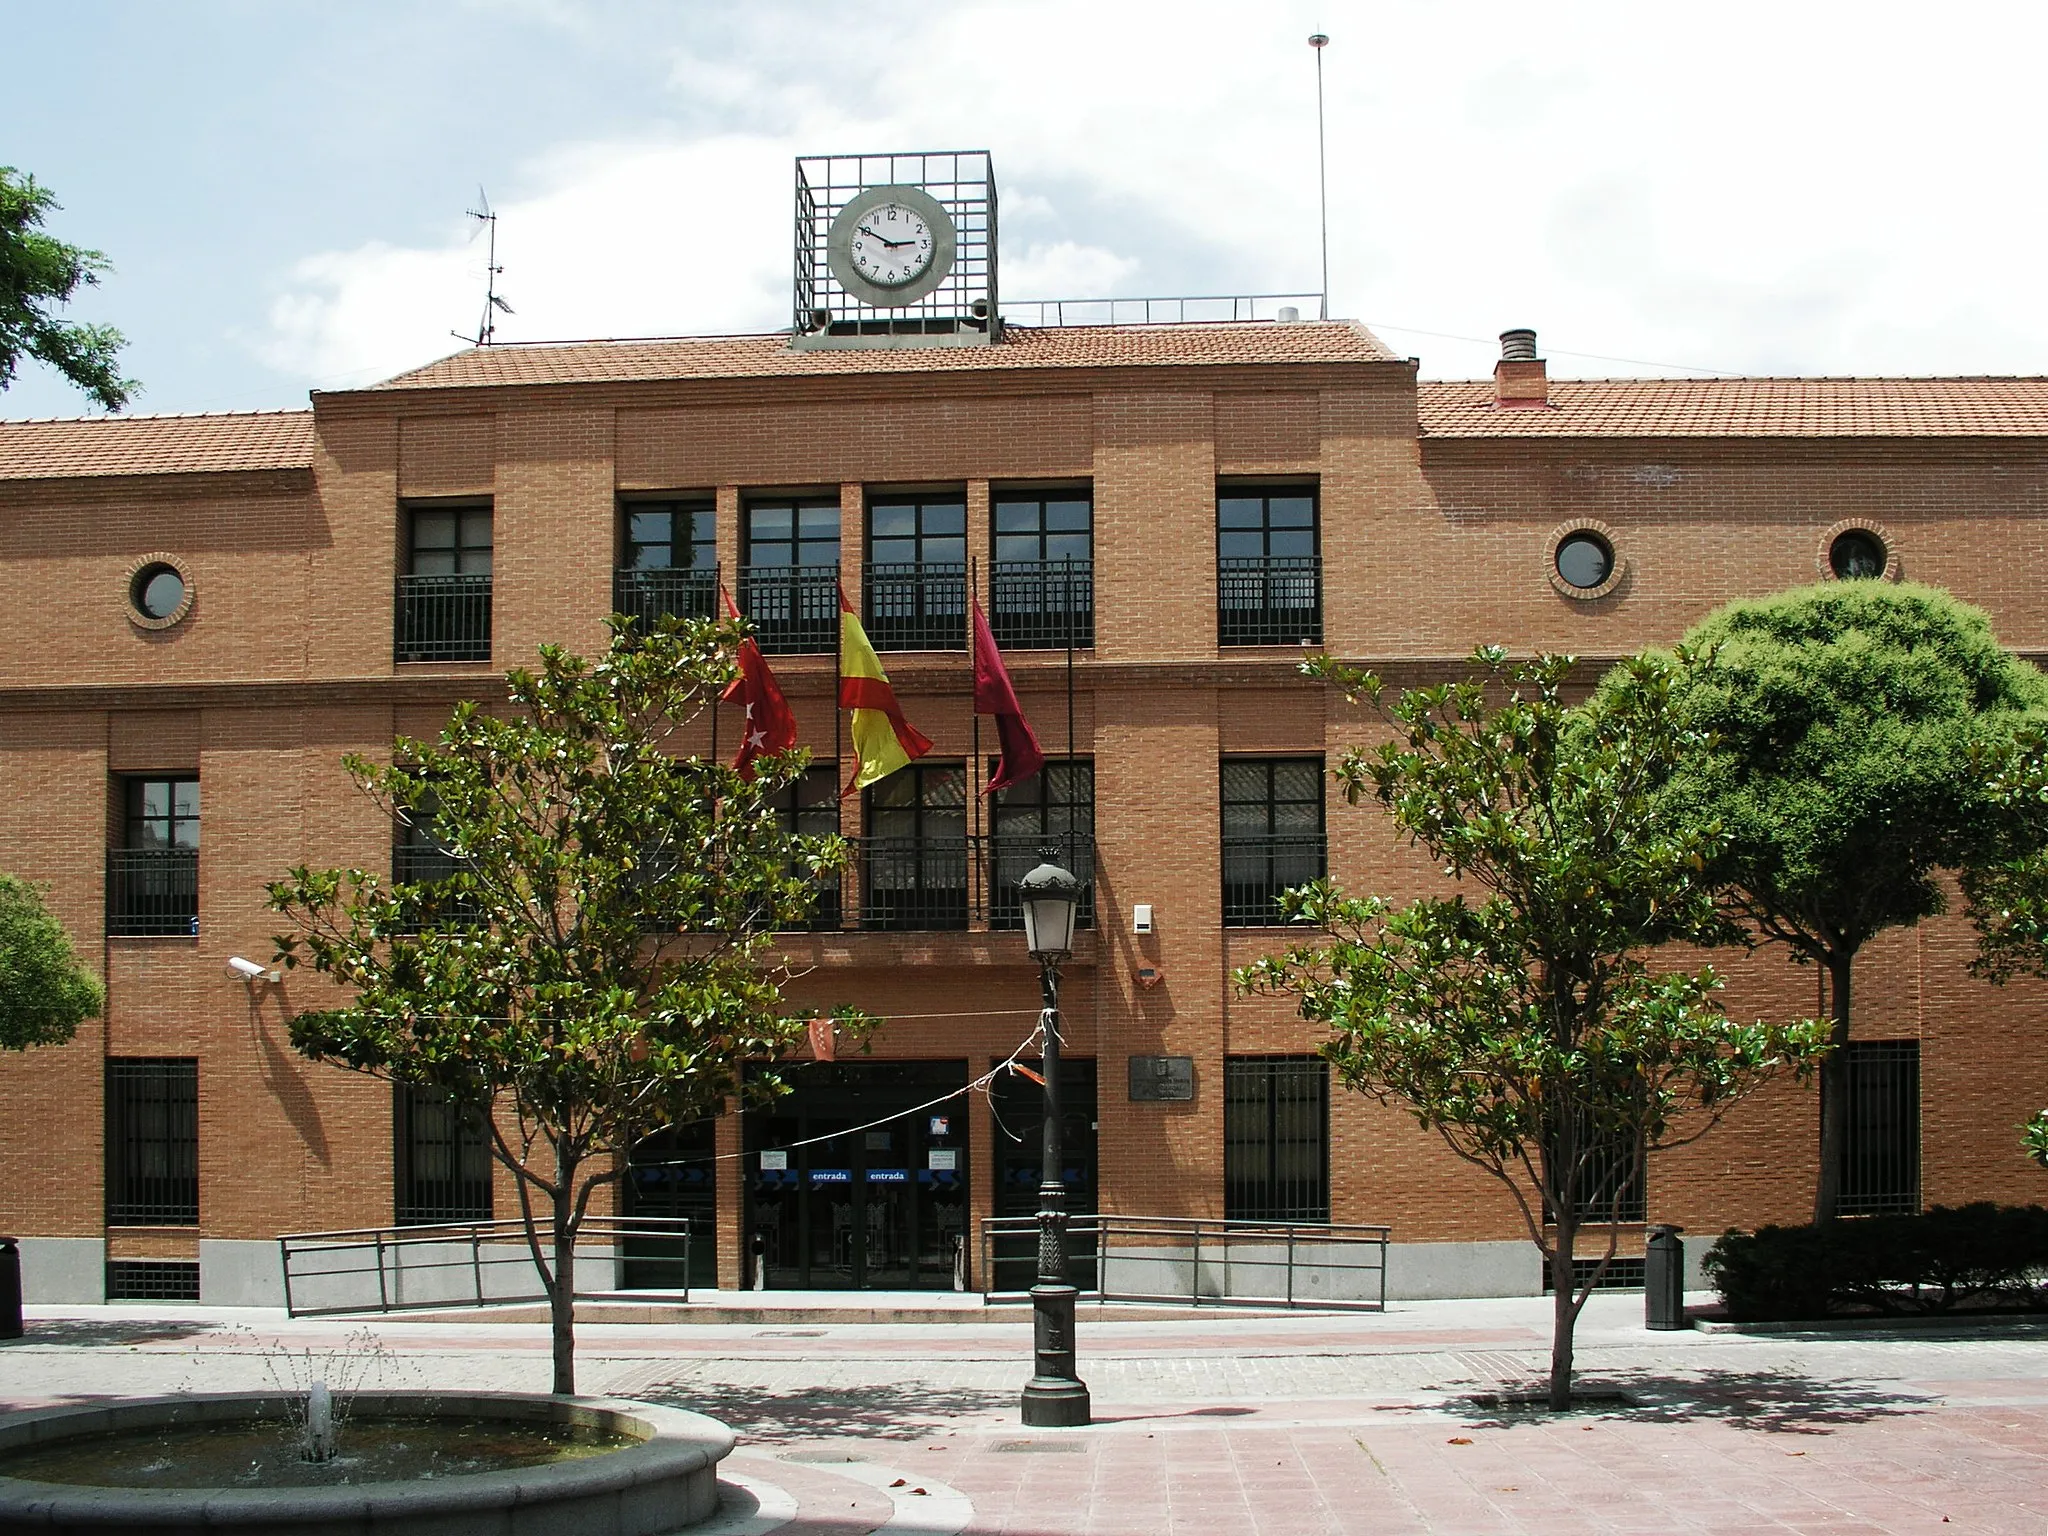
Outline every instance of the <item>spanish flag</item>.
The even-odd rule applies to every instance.
[[[855,774],[842,794],[849,794],[876,782],[929,752],[933,743],[907,722],[887,677],[842,587],[840,591],[841,628],[839,706],[851,712],[851,735],[857,763]]]

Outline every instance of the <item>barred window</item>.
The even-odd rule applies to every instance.
[[[1282,892],[1320,878],[1326,873],[1322,758],[1230,759],[1221,763],[1223,919],[1226,926],[1261,926],[1283,921],[1278,899]]]
[[[105,1065],[105,1141],[106,1219],[108,1225],[195,1225],[199,1220],[197,1059],[193,1058],[109,1058]]]
[[[1635,1135],[1625,1130],[1593,1134],[1591,1146],[1582,1146],[1582,1158],[1577,1175],[1574,1205],[1577,1221],[1596,1223],[1634,1223],[1646,1219],[1645,1161]],[[1554,1221],[1554,1210],[1545,1199],[1545,1222]]]
[[[1226,1058],[1224,1075],[1225,1211],[1226,1219],[1321,1223],[1330,1220],[1328,1161],[1328,1065],[1319,1057],[1245,1056]]]
[[[1920,1205],[1920,1043],[1916,1040],[1852,1042],[1823,1069],[1847,1072],[1847,1118],[1842,1148],[1841,1196],[1838,1208],[1841,1214],[1914,1213]]]
[[[464,1111],[430,1089],[395,1084],[394,1111],[395,1221],[399,1226],[491,1219],[493,1212],[491,1155],[487,1130],[477,1113]]]

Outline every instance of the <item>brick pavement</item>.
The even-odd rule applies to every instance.
[[[1491,1532],[2048,1532],[2048,1337],[2036,1334],[1754,1336],[1644,1333],[1635,1297],[1599,1297],[1580,1333],[1583,1384],[1629,1392],[1634,1405],[1561,1417],[1476,1408],[1471,1395],[1533,1382],[1545,1362],[1544,1312],[1537,1301],[1407,1305],[1383,1316],[1185,1319],[1083,1328],[1083,1359],[1098,1418],[1087,1430],[1028,1433],[1016,1424],[1015,1395],[1028,1366],[1029,1329],[1019,1323],[808,1328],[596,1327],[583,1332],[584,1389],[671,1401],[723,1417],[742,1432],[715,1536],[1186,1536],[1190,1533]],[[112,1393],[267,1385],[275,1351],[330,1353],[349,1339],[369,1378],[396,1386],[459,1379],[466,1387],[538,1390],[546,1384],[546,1336],[530,1325],[291,1322],[274,1313],[209,1314],[108,1307],[34,1318],[28,1339],[0,1348],[0,1402],[10,1406]]]

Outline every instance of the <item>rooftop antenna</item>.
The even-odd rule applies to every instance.
[[[495,281],[504,269],[495,260],[495,231],[497,216],[480,184],[477,206],[466,210],[468,216],[478,221],[488,234],[485,301],[476,335],[472,337],[462,331],[450,332],[456,337],[481,348],[493,344],[496,313],[514,314],[513,308],[507,300],[495,291]]]
[[[1321,287],[1319,319],[1329,319],[1329,286],[1327,192],[1324,115],[1323,52],[1329,41],[1328,36],[1319,31],[1310,35],[1307,41],[1314,52],[1316,68],[1320,229],[1321,237]]]

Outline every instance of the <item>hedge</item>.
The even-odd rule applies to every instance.
[[[2039,1206],[2001,1207],[1985,1202],[1957,1208],[1935,1207],[1921,1214],[1839,1219],[1819,1226],[1764,1227],[1753,1233],[1726,1232],[1703,1261],[1733,1320],[1746,1321],[1814,1319],[1845,1312],[1888,1314],[1939,1313],[1962,1308],[2048,1310],[2048,1211]]]

